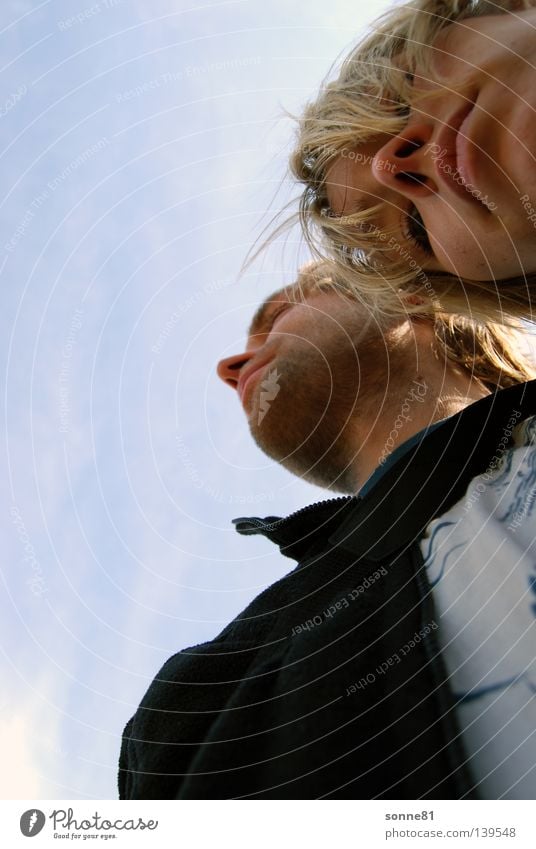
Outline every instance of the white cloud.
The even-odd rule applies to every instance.
[[[0,723],[0,747],[5,765],[9,764],[9,769],[0,770],[0,799],[33,799],[42,798],[45,792],[44,783],[38,769],[34,742],[39,732],[35,725],[31,722],[27,716],[20,716],[15,718],[3,719]]]

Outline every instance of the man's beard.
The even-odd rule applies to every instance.
[[[380,339],[360,343],[358,352],[346,343],[331,348],[326,358],[312,346],[298,347],[287,354],[282,353],[266,370],[256,389],[249,424],[253,438],[265,453],[296,475],[319,486],[340,492],[355,493],[365,481],[358,480],[359,451],[366,438],[386,391],[386,373],[380,364],[386,361],[385,343]]]

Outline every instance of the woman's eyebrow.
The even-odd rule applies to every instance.
[[[348,206],[346,206],[346,200],[341,213],[334,213],[329,205],[323,208],[322,213],[325,217],[334,219],[335,220],[358,214],[365,214],[369,213],[383,202],[373,195],[371,198],[358,197]]]

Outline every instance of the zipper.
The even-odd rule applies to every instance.
[[[239,517],[232,520],[238,533],[245,535],[252,534],[259,532],[271,532],[280,529],[283,524],[303,517],[321,507],[334,506],[338,504],[342,505],[348,503],[353,499],[357,500],[357,496],[343,496],[335,498],[329,499],[314,503],[298,510],[290,514],[286,517],[267,517],[274,520],[272,522],[256,517]]]

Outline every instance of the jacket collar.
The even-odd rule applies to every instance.
[[[428,524],[460,500],[474,477],[494,468],[510,444],[513,427],[529,415],[536,413],[536,381],[530,381],[492,394],[468,406],[464,410],[407,442],[383,471],[374,475],[374,486],[367,489],[363,497],[347,497],[321,502],[292,514],[288,518],[269,517],[265,520],[254,517],[234,520],[237,531],[242,534],[262,533],[279,545],[283,554],[299,559],[322,541],[349,551],[358,556],[379,561],[420,538]]]

